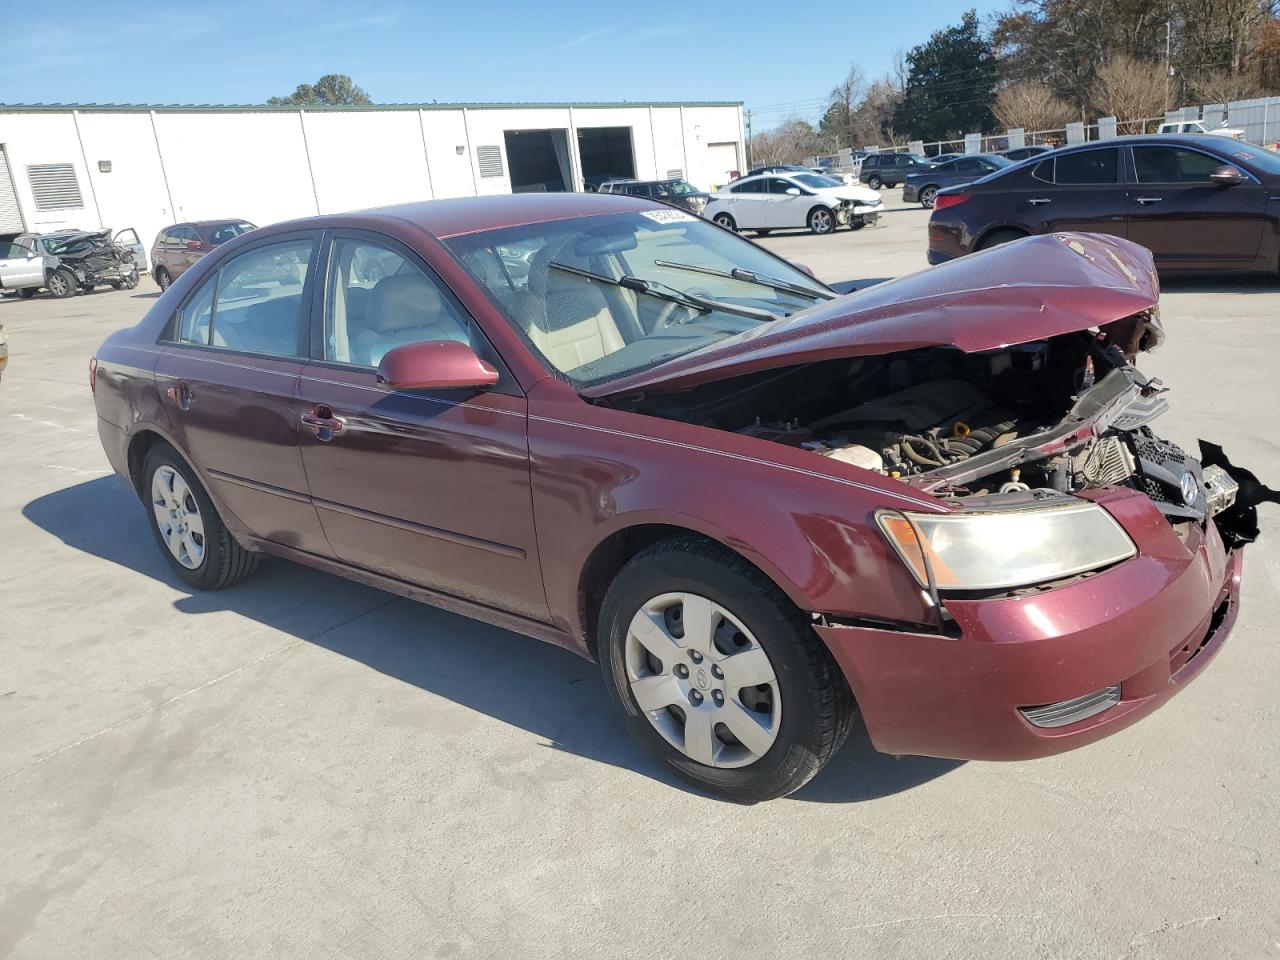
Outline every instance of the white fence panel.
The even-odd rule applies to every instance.
[[[964,136],[965,145],[964,152],[967,154],[976,154],[981,153],[983,137],[981,133],[969,133]]]
[[[1066,124],[1066,138],[1068,144],[1077,144],[1086,142],[1086,136],[1083,122],[1074,122]]]
[[[1098,139],[1107,139],[1117,137],[1117,117],[1107,117],[1099,118],[1097,126],[1098,128]]]
[[[1008,143],[1008,149],[1016,149],[1026,146],[1024,128],[1011,128],[1006,131],[1006,135]]]

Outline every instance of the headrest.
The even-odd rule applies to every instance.
[[[390,332],[402,329],[432,325],[438,321],[442,308],[441,296],[436,287],[421,274],[416,271],[382,278],[373,288],[365,311],[367,327],[380,332]]]

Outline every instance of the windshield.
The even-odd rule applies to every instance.
[[[1280,175],[1280,155],[1243,141],[1235,143],[1231,143],[1226,151],[1231,159],[1250,164],[1268,174]]]
[[[806,186],[817,189],[826,189],[834,187],[842,187],[845,185],[840,181],[828,176],[812,173],[806,174],[797,174],[792,177],[793,180]]]
[[[640,372],[790,314],[832,295],[823,285],[786,262],[700,218],[671,208],[562,220],[465,235],[445,242],[546,364],[580,387]],[[759,276],[748,280],[743,271]]]
[[[672,181],[665,181],[658,184],[658,195],[662,196],[667,195],[687,195],[697,193],[697,189],[687,182],[683,180],[674,180]]]

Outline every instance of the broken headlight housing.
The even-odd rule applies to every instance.
[[[1093,503],[1079,501],[1051,506],[983,512],[962,511],[938,514],[879,511],[876,516],[880,528],[919,583],[940,591],[970,591],[1008,589],[1056,580],[1116,563],[1136,555],[1136,545],[1108,512]]]

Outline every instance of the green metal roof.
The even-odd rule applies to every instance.
[[[0,113],[57,113],[77,111],[84,113],[135,113],[140,112],[181,113],[284,112],[363,112],[425,110],[559,109],[568,108],[589,109],[602,108],[741,107],[744,101],[615,101],[583,102],[480,102],[446,103],[440,102],[355,105],[289,105],[277,106],[261,104],[103,104],[92,103],[72,104],[0,104]]]

